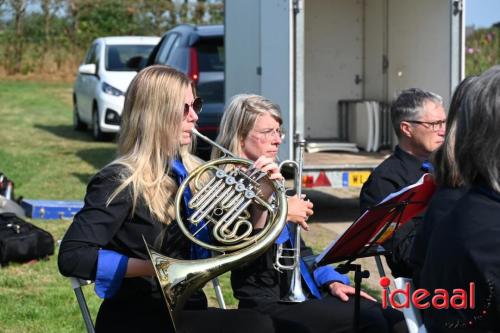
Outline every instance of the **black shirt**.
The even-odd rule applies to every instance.
[[[411,255],[411,260],[414,271],[414,285],[419,286],[419,274],[423,265],[427,252],[429,240],[435,227],[451,212],[457,202],[466,192],[466,188],[456,188],[442,187],[433,195],[423,219],[423,223],[419,223]]]
[[[404,187],[417,182],[425,172],[422,168],[422,162],[414,156],[404,151],[397,145],[395,151],[377,167],[373,171],[366,182],[363,185],[360,195],[360,209],[362,214],[369,208],[377,204],[388,195],[399,190]]]
[[[383,200],[386,196],[418,181],[426,172],[422,168],[422,162],[414,156],[404,151],[397,145],[394,152],[373,171],[368,179],[364,184],[360,193],[360,205],[361,213]],[[398,229],[394,236],[383,245],[389,251],[391,251],[391,255],[386,257],[388,264],[391,269],[392,273],[395,277],[401,276],[412,277],[413,269],[410,260],[410,256],[416,231],[416,226],[421,220],[421,215],[406,223],[402,227]]]
[[[283,270],[280,274],[274,267],[278,245],[274,244],[261,256],[253,261],[231,271],[231,283],[234,295],[239,301],[239,308],[252,308],[271,303],[276,303],[288,293],[291,281],[292,271],[288,270]],[[312,249],[308,247],[301,240],[301,257],[306,261],[306,257],[312,257],[313,253]],[[289,260],[280,261],[285,264],[291,264]],[[285,248],[289,248],[288,242],[284,243]],[[307,287],[303,288],[304,293],[308,293]]]
[[[420,277],[421,287],[433,292],[437,288],[446,289],[453,296],[453,289],[463,289],[469,292],[469,283],[475,282],[475,309],[455,309],[451,306],[446,310],[437,310],[432,307],[424,311],[425,317],[425,323],[430,332],[439,332],[443,331],[458,332],[455,328],[471,331],[482,329],[494,332],[500,332],[500,193],[495,193],[496,197],[488,194],[474,187],[458,200],[451,213],[434,228],[429,244],[426,259]]]
[[[162,253],[174,258],[189,259],[190,244],[180,231],[175,222],[167,225],[155,220],[144,203],[140,200],[132,213],[132,204],[131,191],[127,188],[121,192],[107,206],[107,200],[120,184],[120,180],[126,172],[123,166],[109,165],[96,174],[88,184],[84,207],[75,217],[61,243],[58,260],[59,269],[62,275],[95,280],[99,249],[113,250],[130,258],[149,259],[143,238],[151,245],[155,246]],[[141,325],[167,330],[169,325],[169,318],[160,288],[155,278],[151,277],[124,278],[121,285],[113,297],[104,300],[99,311],[96,326],[107,327],[117,327],[113,317],[120,316],[120,324],[130,330],[137,322],[136,313],[143,312],[150,315],[149,319],[141,320]],[[191,298],[185,308],[191,309],[206,308],[206,299],[203,293],[199,292]]]

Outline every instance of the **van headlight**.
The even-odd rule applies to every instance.
[[[122,91],[104,82],[102,84],[102,91],[107,94],[114,96],[122,96],[125,94]]]

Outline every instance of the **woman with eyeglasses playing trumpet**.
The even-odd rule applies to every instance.
[[[290,285],[290,276],[286,272],[280,273],[274,267],[277,244],[254,262],[232,271],[231,280],[234,295],[239,301],[239,308],[253,309],[272,316],[278,332],[351,332],[353,325],[354,307],[353,303],[354,288],[350,286],[348,277],[337,272],[330,266],[318,268],[313,272],[303,272],[310,276],[306,280],[309,297],[306,301],[299,303],[281,303],[280,299],[287,293]],[[281,127],[282,121],[279,106],[261,96],[243,94],[234,96],[224,112],[216,143],[243,158],[254,160],[263,155],[268,157],[270,161],[275,161],[283,138]],[[395,312],[385,313],[370,295],[362,291],[360,328],[362,332],[388,332],[392,330],[407,331],[402,315]],[[303,198],[293,196],[288,199],[288,221],[302,225],[303,229],[308,230],[307,220],[313,213],[313,204]],[[312,251],[302,243],[302,256],[312,255]],[[218,158],[223,154],[215,147],[212,152],[212,158]],[[283,232],[277,242],[283,240]]]
[[[95,291],[103,300],[96,321],[96,332],[173,332],[172,323],[143,240],[154,245],[168,256],[181,259],[192,259],[192,245],[181,233],[175,219],[173,200],[177,190],[181,174],[192,170],[202,162],[189,153],[192,140],[191,130],[195,126],[202,104],[196,96],[193,83],[183,74],[167,66],[156,65],[147,68],[138,73],[127,90],[116,159],[99,171],[88,184],[84,207],[75,217],[61,243],[58,261],[60,272],[64,275],[95,281]],[[265,315],[252,311],[207,309],[207,299],[201,290],[190,297],[183,313],[183,326],[177,328],[177,332],[273,332],[273,322]],[[281,177],[276,167],[263,163],[262,167],[267,169],[276,177]]]

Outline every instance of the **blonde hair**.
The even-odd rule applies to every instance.
[[[190,87],[194,90],[192,82],[182,73],[170,67],[161,65],[154,65],[146,68],[139,72],[132,81],[127,91],[122,118],[120,134],[118,144],[118,157],[111,163],[125,166],[125,171],[121,176],[121,183],[108,200],[107,205],[122,191],[130,186],[132,199],[132,211],[134,211],[139,199],[143,200],[153,217],[162,222],[168,224],[175,217],[173,201],[173,195],[178,187],[174,179],[169,176],[170,167],[173,159],[180,155],[187,170],[191,170],[199,164],[199,160],[190,154],[191,145],[181,147],[179,139],[181,135],[181,125],[183,118],[183,108],[185,101],[185,90]]]
[[[267,113],[271,114],[281,126],[282,122],[281,114],[279,106],[262,96],[246,94],[240,94],[234,96],[226,107],[224,111],[219,129],[219,133],[215,141],[238,156],[242,155],[240,142],[245,139],[254,126],[257,118],[261,115]],[[214,147],[212,151],[211,159],[215,159],[222,156],[222,152],[218,149]]]

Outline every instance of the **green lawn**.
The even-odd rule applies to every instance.
[[[67,84],[59,84],[10,81],[0,81],[0,117],[2,126],[0,133],[0,169],[16,183],[16,192],[26,198],[47,199],[82,199],[86,183],[96,170],[112,160],[115,150],[114,143],[93,142],[90,132],[76,132],[72,130],[71,99],[72,87]]]
[[[90,132],[75,132],[72,128],[72,118],[71,85],[40,82],[12,81],[0,81],[0,170],[15,182],[15,193],[26,198],[39,199],[82,200],[88,180],[100,168],[113,159],[116,145],[111,142],[94,142]],[[38,333],[53,332],[85,332],[84,325],[72,290],[68,280],[59,275],[57,268],[57,248],[56,254],[47,260],[21,265],[13,264],[0,269],[0,333],[34,332]],[[71,222],[64,220],[32,220],[35,224],[51,232],[56,240],[60,239]],[[84,288],[91,311],[95,317],[100,301],[93,292],[93,288],[89,286]],[[228,289],[228,275],[221,278],[226,300],[233,308],[235,303]],[[211,303],[215,304],[211,289],[207,287],[207,293],[211,294]]]
[[[115,144],[94,142],[90,133],[78,133],[72,130],[71,99],[71,86],[67,84],[40,83],[20,81],[0,81],[0,116],[2,127],[0,134],[0,170],[15,182],[15,193],[26,198],[39,199],[82,200],[87,182],[97,169],[103,166],[113,158]],[[84,327],[69,281],[58,274],[56,256],[52,256],[47,260],[22,265],[12,264],[0,270],[0,332],[84,332]],[[56,240],[60,239],[71,222],[63,220],[37,220],[32,222],[52,233]],[[95,314],[100,302],[90,288],[85,288],[90,308]]]

